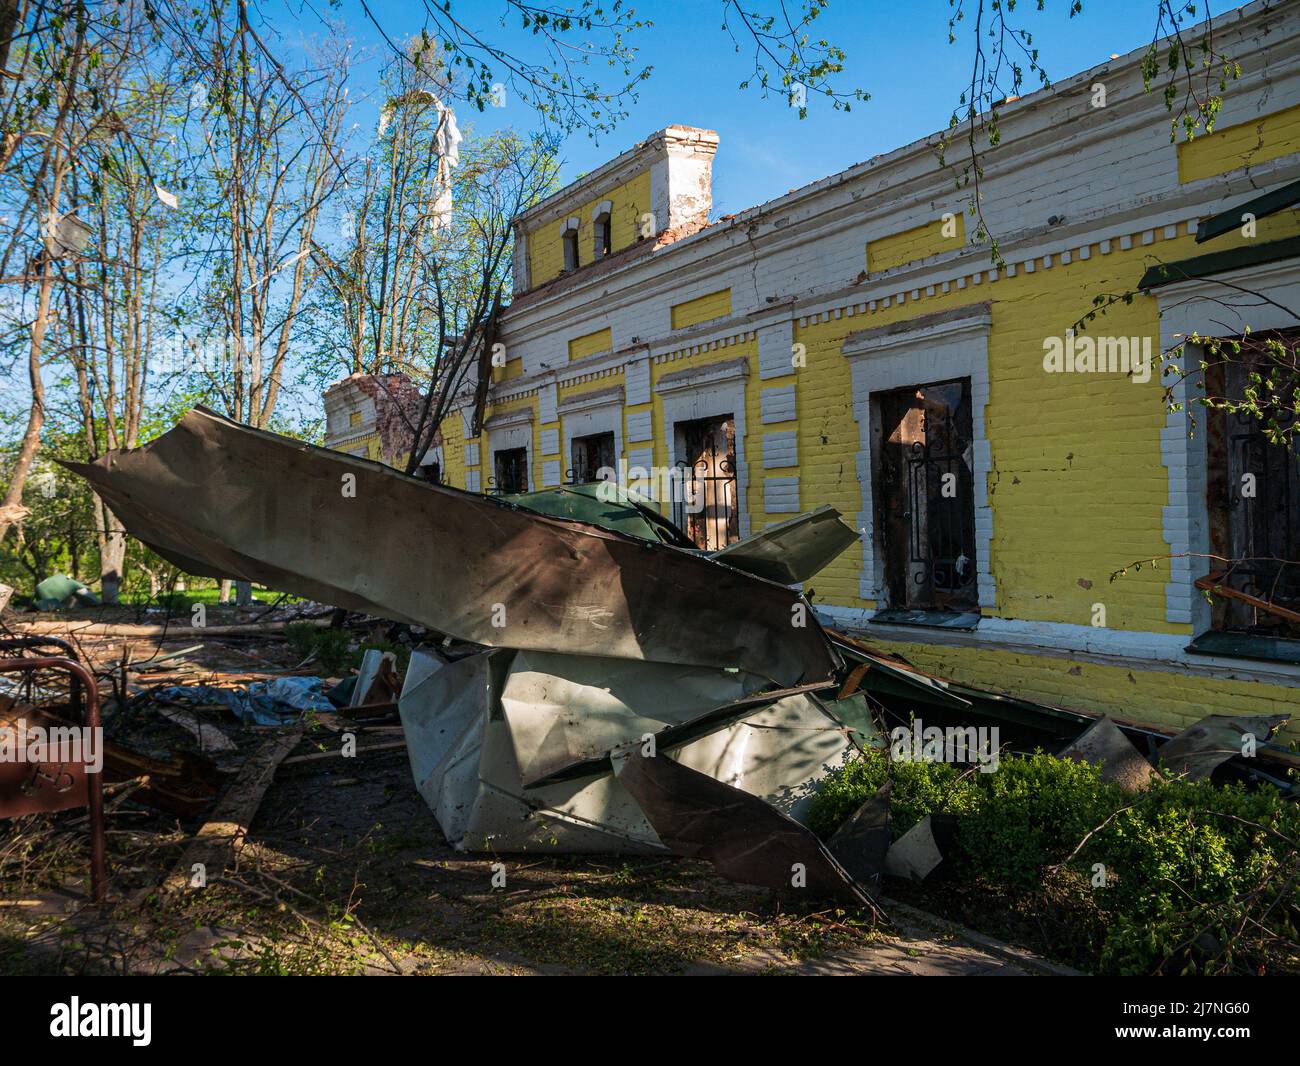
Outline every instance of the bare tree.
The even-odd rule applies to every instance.
[[[17,290],[26,314],[23,329],[31,405],[0,509],[0,540],[23,517],[22,492],[38,450],[47,406],[42,370],[58,327],[59,287],[70,283],[69,266],[80,256],[92,229],[82,213],[92,206],[105,153],[126,129],[119,113],[127,72],[141,55],[145,21],[136,7],[126,3],[108,17],[82,5],[24,4],[17,18],[7,13],[18,33],[8,48],[0,116],[4,135],[0,147],[0,198],[8,212],[9,227],[0,250],[0,283]],[[88,203],[70,195],[73,188],[92,192]]]
[[[455,176],[454,191],[456,207],[450,224],[440,229],[428,265],[435,302],[431,309],[437,332],[426,368],[428,379],[424,401],[413,427],[413,443],[406,472],[416,471],[434,442],[439,427],[470,389],[481,393],[490,375],[495,319],[509,289],[513,237],[512,220],[555,189],[558,173],[554,142],[541,137],[527,138],[509,132],[471,143]]]
[[[129,118],[134,134],[130,147],[105,154],[99,178],[97,211],[88,248],[73,266],[73,284],[65,287],[67,352],[76,384],[76,407],[88,456],[95,457],[104,449],[137,447],[151,392],[155,340],[167,322],[160,277],[169,260],[177,213],[159,201],[149,176],[169,168],[169,126],[175,115],[178,92],[174,80],[148,77],[131,98]],[[116,603],[125,568],[127,536],[120,519],[96,496],[96,528],[100,559],[101,593],[104,602]]]
[[[354,166],[356,176],[342,214],[342,248],[332,255],[319,245],[313,249],[328,290],[322,344],[351,373],[383,374],[392,371],[419,372],[422,350],[430,346],[433,302],[431,262],[441,228],[450,224],[453,168],[457,165],[460,139],[452,110],[444,101],[450,94],[445,71],[430,51],[419,64],[403,58],[390,61],[381,72],[382,104],[379,133],[371,150]]]
[[[342,46],[321,55],[313,68],[290,74],[256,48],[246,23],[238,20],[229,27],[215,21],[211,27],[210,108],[200,120],[201,138],[207,154],[206,208],[213,218],[203,305],[206,321],[218,323],[224,335],[218,355],[200,368],[212,393],[230,417],[263,429],[270,424],[285,381],[285,371],[314,278],[311,250],[322,208],[341,187],[340,134],[347,108],[347,52]]]

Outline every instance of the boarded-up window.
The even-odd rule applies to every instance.
[[[675,522],[700,549],[717,550],[739,539],[739,519],[735,427],[734,415],[727,414],[718,417],[677,423],[675,429],[677,453],[681,458],[676,465],[677,480],[674,487],[673,517]]]
[[[973,447],[970,381],[962,380],[914,386],[873,396],[878,420],[875,506],[889,607],[961,612],[977,606],[976,559],[974,538]]]
[[[579,484],[612,479],[612,474],[602,479],[601,470],[612,471],[616,464],[614,432],[607,432],[572,438],[571,444],[571,481],[575,484]]]
[[[1296,351],[1300,336],[1293,332],[1254,336],[1236,352],[1223,348],[1207,357],[1206,396],[1236,405],[1253,396],[1259,412],[1217,409],[1206,412],[1208,463],[1207,498],[1212,558],[1204,566],[1226,589],[1212,595],[1212,620],[1215,629],[1282,638],[1300,638],[1300,624],[1285,612],[1300,613],[1300,452],[1295,435],[1295,396],[1300,394]],[[1264,384],[1271,376],[1276,383],[1272,391]],[[1270,340],[1283,346],[1281,352],[1270,347]],[[1260,603],[1282,608],[1281,613]]]

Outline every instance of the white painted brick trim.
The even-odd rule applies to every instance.
[[[923,318],[846,337],[841,350],[851,363],[854,412],[859,428],[860,447],[858,468],[862,503],[856,526],[862,535],[863,568],[860,580],[860,596],[877,601],[884,597],[883,560],[877,557],[870,453],[871,443],[871,394],[892,389],[961,377],[970,377],[972,413],[978,601],[981,609],[996,610],[996,587],[990,564],[993,514],[988,494],[988,478],[991,468],[991,451],[985,429],[985,410],[989,400],[988,334],[992,318],[987,305],[979,304],[939,318]]]
[[[799,513],[800,509],[799,476],[791,477],[770,477],[764,479],[764,511],[768,513]]]
[[[762,461],[764,469],[770,469],[786,467],[797,467],[798,463],[797,434],[794,430],[785,432],[771,432],[763,434],[761,439],[762,447]]]
[[[796,385],[790,385],[763,389],[760,393],[760,416],[763,424],[771,424],[791,421],[796,418]]]

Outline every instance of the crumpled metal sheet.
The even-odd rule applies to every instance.
[[[594,656],[579,657],[524,650],[515,657],[499,698],[514,741],[518,766],[524,782],[540,781],[572,766],[587,764],[589,773],[604,763],[611,749],[630,740],[694,720],[720,706],[766,687],[765,679],[754,675],[698,667],[645,663]]]
[[[860,539],[860,535],[843,520],[839,512],[827,504],[812,511],[769,526],[714,553],[713,558],[749,573],[788,585],[807,581]]]
[[[855,813],[834,832],[827,842],[827,847],[843,867],[856,881],[870,889],[877,888],[891,844],[891,806],[892,780],[887,780],[876,792],[865,800]]]
[[[885,859],[884,872],[896,877],[922,882],[943,865],[954,849],[958,817],[944,813],[933,813],[926,815],[890,846]]]
[[[1142,791],[1149,787],[1153,778],[1159,779],[1158,773],[1117,726],[1107,716],[1102,716],[1058,754],[1058,758],[1081,762],[1101,767],[1100,776],[1102,780],[1112,782],[1126,792]]]
[[[743,670],[785,685],[828,678],[840,661],[809,609],[803,625],[792,625],[799,593],[693,553],[586,524],[558,519],[404,475],[389,467],[245,426],[198,407],[165,434],[139,449],[112,451],[90,464],[65,464],[88,480],[134,535],[189,572],[256,581],[338,606],[426,626],[462,640],[488,645]]]
[[[822,777],[840,766],[854,746],[849,728],[812,695],[750,693],[743,705],[703,734],[674,743],[674,729],[707,716],[699,713],[716,695],[726,699],[751,687],[754,680],[723,671],[687,673],[677,666],[495,650],[447,663],[424,653],[413,654],[399,705],[415,782],[451,844],[460,850],[501,852],[549,850],[638,853],[665,849],[652,824],[611,770],[610,751],[654,739],[654,749],[677,760],[681,765],[748,793],[795,820],[803,817]],[[595,750],[608,745],[576,774],[534,783],[531,773],[552,767],[566,756]],[[542,690],[563,697],[563,702],[532,700]],[[574,722],[594,721],[590,737],[574,729]]]
[[[648,757],[636,746],[611,758],[619,780],[640,806],[662,841],[676,854],[707,860],[719,873],[735,881],[779,889],[801,888],[815,895],[839,896],[874,909],[870,895],[852,878],[811,831],[757,797],[686,766],[661,753]]]
[[[1251,737],[1255,746],[1261,746],[1289,720],[1287,715],[1267,716],[1241,716],[1209,715],[1172,738],[1159,749],[1158,757],[1161,767],[1173,773],[1186,775],[1187,779],[1194,781],[1208,778],[1222,764],[1232,758],[1242,755],[1245,738]]]
[[[413,654],[399,705],[414,780],[449,843],[459,850],[507,853],[540,850],[577,853],[661,853],[663,848],[638,807],[608,773],[534,789],[524,789],[509,728],[497,697],[514,653],[503,651],[472,655],[445,665],[430,655]]]

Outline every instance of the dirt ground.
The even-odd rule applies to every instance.
[[[898,906],[893,929],[871,928],[865,917],[826,902],[734,884],[718,877],[704,864],[676,858],[631,859],[552,855],[470,856],[450,849],[412,780],[396,718],[357,726],[326,719],[310,723],[294,754],[338,751],[342,728],[356,732],[359,755],[281,765],[233,864],[205,886],[171,894],[158,891],[203,819],[180,819],[131,801],[129,787],[108,800],[110,903],[101,909],[86,905],[87,838],[85,810],[0,821],[0,972],[11,974],[106,973],[405,974],[1018,973],[1050,970],[1016,949],[978,941],[918,912]],[[127,707],[108,710],[108,735],[156,756],[196,748],[195,737],[157,714],[141,691],[162,684],[270,674],[299,667],[283,640],[212,642],[165,671],[127,669]],[[277,729],[244,727],[223,707],[194,710],[238,745],[214,758],[228,776]],[[83,654],[106,672],[122,660],[124,640],[81,640]],[[196,642],[186,638],[130,651],[132,661],[151,660]]]

